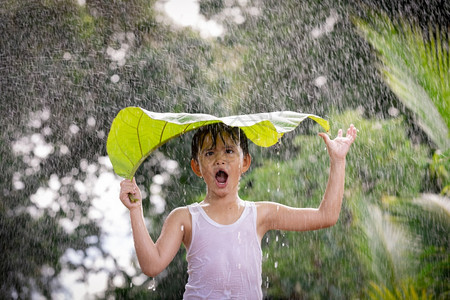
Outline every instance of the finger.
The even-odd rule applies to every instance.
[[[350,126],[350,135],[354,138],[356,138],[357,134],[357,130],[355,126],[352,124]]]
[[[128,182],[121,182],[121,190],[126,191],[124,190],[128,191],[136,189],[135,188],[132,182],[130,181],[126,181]]]
[[[120,185],[122,189],[126,188],[124,189],[133,188],[135,186],[135,182],[134,184],[131,180],[128,179],[123,180],[120,184]]]
[[[130,202],[134,203],[140,200],[138,192],[138,188],[135,177],[133,177],[131,183],[132,181],[133,187],[133,191],[129,193],[128,192],[128,197],[130,201]]]
[[[131,181],[127,179],[125,179],[120,182],[120,186],[123,186],[129,183]]]
[[[125,204],[125,203],[129,203],[130,202],[129,195],[131,194],[124,192],[122,193],[121,193],[119,198],[120,198],[121,201]]]
[[[342,129],[339,129],[338,132],[338,137],[342,137]]]
[[[347,135],[346,136],[351,143],[353,143],[356,138],[357,134],[357,130],[352,123],[347,131]]]
[[[134,187],[126,186],[124,187],[122,187],[120,193],[123,194],[133,193],[135,192],[133,188]]]
[[[120,195],[120,199],[123,203],[129,205],[127,204],[133,203],[139,200],[137,197],[136,193],[128,192],[122,192]]]
[[[123,185],[122,187],[121,185],[120,193],[133,193],[135,192],[135,188],[133,186],[129,185]]]
[[[321,137],[322,137],[322,138],[327,146],[330,140],[330,137],[325,133],[322,132],[317,134]]]
[[[353,130],[353,128],[351,127],[349,127],[346,134],[346,137],[350,138],[348,139],[353,139],[353,133],[354,135]]]

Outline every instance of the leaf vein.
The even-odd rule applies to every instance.
[[[159,146],[160,145],[161,145],[165,129],[168,123],[167,121],[166,121],[163,128],[162,129],[160,136]]]
[[[187,129],[188,127],[189,129],[189,125],[190,126],[194,123],[190,123],[183,129],[182,134],[185,134]]]
[[[132,166],[134,165],[134,162],[132,160],[126,153],[121,146],[121,145],[118,141],[117,131],[114,131],[114,133],[115,141],[117,145],[120,150],[121,153],[128,159]]]
[[[143,156],[143,152],[142,147],[141,140],[139,132],[139,128],[141,120],[144,114],[142,111],[138,121],[136,128],[137,133],[137,137],[140,151],[141,152],[141,156]]]

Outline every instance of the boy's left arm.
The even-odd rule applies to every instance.
[[[346,156],[351,146],[357,135],[357,130],[352,123],[348,129],[345,137],[342,136],[342,130],[339,129],[337,137],[332,141],[326,133],[318,133],[323,139],[326,145],[330,159],[330,173],[326,189],[321,203],[318,209],[321,217],[330,223],[326,225],[332,226],[337,222],[341,208],[342,201],[344,192]]]
[[[340,129],[336,138],[331,140],[327,134],[323,133],[319,133],[326,145],[330,159],[330,170],[329,177],[325,193],[318,209],[310,208],[294,208],[271,202],[262,202],[258,210],[259,217],[258,227],[259,235],[262,236],[266,231],[274,229],[279,230],[305,231],[314,230],[331,226],[337,222],[341,208],[344,190],[346,157],[351,145],[357,136],[357,131],[352,123],[348,129],[345,138],[342,134],[342,130]]]

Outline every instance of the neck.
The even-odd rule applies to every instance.
[[[209,205],[220,206],[233,206],[239,203],[240,203],[241,199],[240,200],[239,196],[237,192],[235,193],[231,193],[225,196],[220,196],[215,194],[209,193],[208,192],[203,202],[209,204]]]
[[[236,193],[232,196],[222,197],[213,197],[208,193],[203,202],[201,203],[204,210],[209,217],[216,222],[220,224],[227,225],[232,224],[237,221],[240,217],[244,209],[244,205],[242,201]]]

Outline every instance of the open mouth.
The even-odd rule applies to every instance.
[[[221,170],[219,170],[216,174],[215,179],[216,177],[216,181],[220,184],[224,184],[226,183],[228,178],[228,174],[225,172]]]

